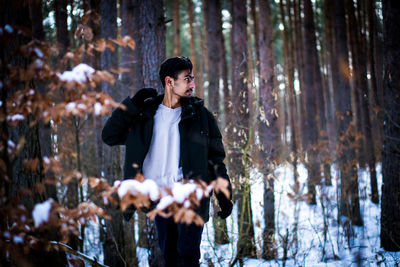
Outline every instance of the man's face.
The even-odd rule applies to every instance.
[[[177,96],[182,97],[187,97],[192,95],[195,87],[194,78],[193,74],[188,70],[183,70],[185,71],[180,72],[177,78],[178,79],[174,79],[174,83],[172,89],[172,93]]]

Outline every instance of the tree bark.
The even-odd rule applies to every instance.
[[[149,87],[157,89],[159,93],[163,92],[161,81],[159,79],[159,68],[161,64],[165,59],[166,48],[165,37],[165,22],[163,0],[134,0],[133,8],[134,12],[134,39],[136,43],[134,67],[134,87],[139,89],[145,87]],[[151,251],[149,258],[149,265],[156,264],[162,262],[162,254],[158,244],[158,239],[155,233],[155,226],[154,222],[148,222],[148,226],[144,226],[150,230],[148,230],[149,247]],[[139,232],[144,231],[144,228],[139,228]]]
[[[351,95],[349,77],[349,69],[348,52],[346,30],[346,25],[344,5],[344,0],[335,0],[335,28],[335,55],[334,60],[338,70],[332,70],[337,87],[335,94],[335,101],[336,111],[338,115],[337,120],[337,138],[339,146],[338,157],[339,175],[341,183],[340,186],[341,187],[340,206],[339,211],[340,215],[348,217],[351,222],[356,225],[362,225],[363,223],[361,216],[360,209],[358,191],[358,179],[357,168],[355,158],[355,151],[353,145],[355,141],[352,120]]]
[[[176,56],[180,56],[182,52],[181,52],[180,33],[180,0],[173,0],[173,6],[172,10],[173,16],[174,39],[174,55]]]
[[[250,134],[249,127],[248,92],[247,77],[247,15],[246,2],[239,0],[231,0],[231,7],[232,26],[231,35],[232,71],[232,101],[235,108],[232,111],[233,118],[232,119],[233,124],[231,129],[233,138],[232,150],[231,155],[232,164],[230,164],[233,179],[238,187],[237,195],[238,203],[238,224],[239,234],[237,246],[237,258],[242,264],[244,257],[254,257],[256,252],[254,233],[254,228],[252,218],[251,200],[247,152],[249,145]]]
[[[309,203],[316,204],[316,194],[315,187],[321,180],[317,149],[318,143],[318,135],[319,131],[318,116],[319,110],[317,105],[321,104],[317,95],[321,93],[317,91],[322,85],[321,83],[317,84],[316,81],[321,79],[314,76],[320,75],[318,65],[317,67],[318,57],[316,49],[315,27],[313,19],[314,19],[311,0],[304,0],[304,45],[305,63],[305,71],[304,75],[305,89],[304,91],[306,100],[306,125],[303,126],[307,129],[307,142],[306,151],[308,160],[306,164],[308,172],[308,187]],[[324,111],[320,116],[324,117]]]
[[[220,80],[221,74],[219,60],[221,58],[220,41],[222,35],[221,14],[220,16],[221,10],[219,0],[215,1],[205,0],[204,2],[203,9],[205,20],[205,25],[207,33],[208,62],[213,62],[213,66],[208,69],[208,79],[209,83],[208,88],[208,100],[209,106],[212,112],[219,113],[219,102]]]
[[[382,161],[382,172],[383,178],[381,212],[381,245],[385,250],[392,251],[400,251],[400,212],[399,208],[400,204],[400,150],[400,143],[400,51],[397,46],[400,40],[400,25],[399,21],[400,13],[400,9],[399,2],[394,0],[383,0],[383,14],[385,63],[384,94],[383,148]]]
[[[121,47],[121,57],[120,67],[129,69],[129,71],[121,74],[121,82],[120,80],[121,88],[121,93],[120,97],[122,98],[134,95],[135,91],[134,84],[134,62],[135,58],[134,56],[134,52],[131,48],[127,47]],[[132,0],[121,0],[121,35],[124,36],[130,36],[133,40],[134,36],[134,8]]]
[[[2,165],[1,172],[0,193],[2,205],[24,206],[29,218],[35,204],[44,201],[46,197],[44,192],[39,191],[37,186],[44,181],[43,164],[38,126],[33,115],[29,114],[16,125],[7,125],[7,120],[2,121],[0,138],[2,143],[1,156]],[[31,37],[16,32],[17,27],[32,29],[33,24],[30,18],[30,10],[38,8],[33,3],[22,1],[15,1],[11,4],[4,1],[0,1],[2,8],[0,15],[0,26],[3,30],[7,24],[12,30],[6,46],[4,41],[0,42],[0,59],[2,63],[0,69],[0,77],[2,84],[0,90],[1,100],[3,104],[1,108],[3,116],[7,117],[8,108],[6,104],[8,99],[15,93],[21,90],[28,90],[29,86],[25,81],[10,78],[12,67],[19,67],[26,70],[30,60],[22,55],[19,50],[22,45],[26,45],[31,41]],[[9,248],[15,250],[12,254],[0,252],[0,264],[6,266],[12,266],[16,264],[38,266],[50,265],[55,266],[67,266],[67,260],[64,253],[56,253],[52,250],[46,251],[41,247],[49,241],[47,237],[54,238],[54,233],[46,233],[42,236],[33,229],[33,235],[39,236],[37,247],[31,247],[26,250],[16,246]],[[17,144],[24,139],[20,152],[11,159],[8,149],[8,144],[13,143]],[[1,232],[11,231],[10,216],[3,216],[0,220]],[[25,165],[25,160],[39,159],[35,169],[28,169]],[[33,36],[40,37],[40,25],[34,25],[34,31],[39,31]],[[12,257],[19,254],[18,259]]]
[[[262,257],[265,259],[272,259],[276,257],[277,253],[275,246],[275,217],[274,180],[271,178],[275,167],[275,162],[278,151],[279,138],[276,113],[276,92],[274,89],[274,53],[272,45],[273,36],[272,35],[271,11],[269,1],[259,1],[258,4],[259,11],[262,16],[259,16],[259,28],[258,37],[260,76],[260,107],[264,110],[265,121],[260,121],[258,126],[259,128],[260,139],[263,146],[261,155],[262,160],[265,164],[262,169],[264,176],[264,215],[265,227],[263,233],[263,240]]]
[[[367,165],[368,164],[370,175],[371,197],[372,203],[379,203],[379,199],[377,187],[377,180],[375,164],[376,164],[374,144],[370,114],[369,94],[367,76],[367,64],[365,56],[366,52],[364,38],[361,31],[361,22],[356,20],[353,0],[348,0],[347,7],[349,24],[352,25],[349,29],[349,33],[353,63],[353,86],[354,86],[361,103],[361,112],[359,119],[361,122],[363,138],[362,137],[363,144],[365,155]]]
[[[126,254],[124,248],[124,231],[121,211],[111,206],[106,207],[106,209],[111,216],[111,220],[105,220],[106,231],[103,245],[104,249],[104,263],[110,266],[124,266]],[[114,181],[121,179],[122,175],[120,153],[120,147],[116,146],[112,147],[103,144],[101,157],[102,161],[102,172],[110,185],[114,184]],[[101,1],[100,11],[101,17],[101,38],[106,39],[115,39],[117,36],[117,0],[109,0],[107,1]],[[110,72],[110,68],[118,68],[118,55],[116,51],[111,51],[108,47],[106,50],[101,53],[101,69]],[[119,87],[118,83],[112,85],[107,82],[102,82],[102,91],[108,94],[114,99],[120,99]],[[103,118],[103,126],[105,123],[106,118]]]

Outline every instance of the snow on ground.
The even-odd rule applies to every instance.
[[[258,266],[280,266],[284,264],[288,266],[347,266],[356,265],[357,258],[361,260],[363,266],[377,266],[380,262],[384,266],[392,266],[400,263],[400,253],[387,252],[380,248],[380,205],[372,203],[369,197],[370,193],[369,174],[368,170],[359,170],[359,179],[360,207],[364,222],[364,227],[351,226],[347,223],[345,227],[337,223],[338,195],[337,189],[340,185],[336,179],[337,175],[334,166],[331,170],[333,186],[317,186],[317,205],[309,205],[303,201],[294,201],[289,197],[288,193],[294,194],[293,189],[294,182],[292,165],[283,165],[275,170],[275,205],[276,247],[279,255],[276,260],[267,261],[260,259],[245,259],[245,266],[249,267]],[[213,228],[211,222],[207,223],[203,235],[201,248],[202,252],[201,266],[208,266],[207,262],[209,258],[217,266],[228,266],[233,259],[236,252],[235,246],[238,234],[237,229],[237,206],[235,206],[233,213],[227,220],[231,244],[213,248]],[[253,181],[251,198],[252,198],[253,217],[257,250],[261,250],[261,237],[264,226],[262,205],[263,201],[263,188],[262,175],[253,169],[251,180]],[[300,164],[298,168],[301,195],[307,193],[307,170]],[[287,237],[287,260],[283,262],[284,237]],[[381,172],[381,166],[377,165],[378,177],[378,187],[380,190],[382,181]],[[327,220],[324,236],[324,213]],[[321,204],[321,196],[323,196],[324,210]],[[297,231],[294,230],[297,221]]]
[[[278,167],[275,172],[276,179],[275,184],[275,207],[276,245],[278,256],[276,260],[267,261],[260,259],[245,259],[244,266],[248,267],[263,266],[314,266],[356,266],[357,259],[361,260],[363,266],[394,266],[400,264],[400,253],[387,252],[380,248],[380,205],[371,203],[369,196],[370,192],[369,175],[368,170],[359,170],[359,179],[360,206],[365,226],[361,227],[339,224],[337,223],[338,183],[334,165],[331,171],[333,185],[328,187],[317,186],[317,205],[309,205],[303,201],[293,201],[287,194],[292,193],[294,183],[292,166],[286,164]],[[237,206],[235,204],[232,215],[227,220],[228,231],[231,243],[214,248],[214,231],[211,218],[204,228],[201,246],[201,267],[208,267],[208,261],[212,261],[215,266],[228,266],[236,254],[236,245],[238,233],[237,220]],[[261,250],[261,235],[264,227],[263,216],[263,190],[262,175],[255,170],[251,172],[252,190],[251,194],[256,244],[259,254]],[[299,165],[298,169],[301,195],[307,193],[307,172],[303,165]],[[138,247],[137,252],[140,267],[149,267],[147,260],[148,250]],[[381,173],[381,166],[377,164],[378,182],[378,188],[381,189],[382,178]],[[287,260],[283,260],[284,237],[287,237]],[[324,213],[327,220],[326,235],[324,235]],[[323,199],[324,209],[321,204],[321,196],[327,196]],[[97,250],[92,254],[101,255],[101,251]],[[293,230],[297,221],[297,231]]]

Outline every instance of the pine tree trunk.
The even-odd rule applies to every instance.
[[[294,27],[296,47],[295,49],[296,63],[301,93],[299,96],[300,108],[300,117],[301,125],[306,125],[306,113],[305,106],[306,108],[305,97],[305,90],[306,90],[304,78],[305,73],[304,56],[304,46],[301,22],[301,11],[300,0],[294,0],[295,11],[294,14]],[[301,147],[303,152],[305,151],[307,144],[307,128],[302,126],[301,133]]]
[[[280,6],[281,22],[284,28],[283,31],[283,46],[284,66],[287,79],[287,87],[288,101],[290,128],[291,136],[291,140],[290,146],[293,157],[291,159],[294,169],[294,181],[297,181],[297,162],[298,158],[297,143],[297,130],[296,119],[297,115],[296,108],[296,96],[294,88],[294,61],[293,63],[294,55],[294,39],[289,37],[290,26],[286,23],[282,0],[279,2]],[[289,25],[291,24],[291,13],[288,14],[289,20]],[[287,7],[290,12],[290,2],[287,2]]]
[[[43,21],[42,6],[41,1],[29,0],[29,9],[32,26],[33,36],[34,40],[44,41],[45,37],[43,27]],[[43,121],[38,121],[39,133],[39,137],[41,150],[41,154],[42,158],[52,158],[53,156],[51,140],[51,128],[50,123],[43,123]],[[47,198],[51,198],[58,201],[56,186],[52,184],[46,184],[46,192]],[[46,88],[45,84],[41,81],[35,81],[35,85],[38,92],[46,96]],[[54,174],[52,170],[48,170],[45,174],[45,178],[54,177]]]
[[[272,45],[272,31],[273,27],[272,24],[270,4],[266,1],[259,1],[258,5],[260,14],[264,14],[259,17],[258,48],[259,46],[260,87],[260,106],[264,112],[266,121],[260,121],[259,126],[260,139],[264,148],[261,154],[262,160],[265,164],[262,169],[264,176],[264,215],[265,227],[263,232],[262,251],[262,257],[265,259],[272,259],[276,257],[277,253],[275,246],[275,221],[274,180],[270,178],[274,171],[276,156],[278,153],[279,136],[278,132],[276,112],[276,106],[274,84],[274,53]]]
[[[0,139],[2,144],[1,155],[2,166],[1,171],[0,193],[3,204],[16,206],[23,205],[28,214],[31,214],[35,204],[44,201],[46,197],[45,192],[40,192],[37,186],[44,181],[43,164],[40,145],[39,128],[34,122],[33,115],[28,115],[16,125],[7,125],[7,119],[1,122],[1,132]],[[7,100],[20,90],[28,90],[32,85],[14,78],[10,79],[12,69],[18,67],[26,70],[30,60],[17,51],[23,45],[27,45],[32,39],[23,34],[15,34],[17,28],[33,29],[35,38],[41,38],[40,25],[33,25],[30,15],[29,8],[38,10],[33,2],[15,1],[11,4],[1,0],[2,11],[0,13],[0,28],[7,26],[13,29],[5,47],[4,39],[0,43],[0,59],[2,63],[0,69],[0,79],[2,83],[0,90],[1,100],[3,104],[1,108],[3,116],[8,117]],[[67,260],[64,253],[56,253],[52,250],[48,251],[43,248],[51,239],[55,238],[52,232],[38,232],[32,228],[32,235],[41,237],[35,247],[20,248],[11,245],[10,249],[16,249],[13,253],[0,252],[0,264],[6,266],[14,265],[19,262],[24,265],[37,266],[51,265],[56,266],[67,266]],[[6,213],[0,220],[0,230],[3,234],[8,231],[12,231],[10,222],[13,220]],[[23,139],[21,150],[11,159],[7,148],[10,143],[18,144]],[[25,160],[39,159],[38,164],[32,171],[25,166]],[[19,259],[11,258],[12,255],[18,255]],[[42,23],[35,19],[35,23]]]
[[[394,0],[383,0],[383,22],[385,61],[384,105],[384,119],[383,124],[384,126],[382,164],[382,172],[383,178],[381,212],[381,245],[385,250],[392,251],[400,251],[400,186],[400,155],[399,151],[400,145],[400,80],[400,50],[397,48],[400,40],[400,25],[399,21],[400,13],[400,8],[398,2]]]
[[[243,257],[255,257],[256,251],[254,233],[254,228],[252,219],[251,198],[247,153],[249,146],[249,121],[248,98],[247,71],[247,12],[246,3],[241,0],[233,0],[231,3],[232,28],[231,33],[232,73],[232,101],[235,108],[232,111],[232,126],[231,130],[233,143],[232,146],[235,147],[231,153],[231,162],[230,167],[234,181],[237,185],[238,191],[236,192],[238,201],[238,224],[239,234],[237,246],[237,258],[242,265]]]
[[[174,36],[174,55],[176,56],[180,56],[181,54],[180,35],[180,0],[173,0],[173,6],[172,10],[173,14],[173,18]]]
[[[111,206],[105,208],[111,216],[111,220],[105,220],[105,224],[106,228],[103,246],[104,248],[104,263],[110,266],[124,266],[125,258],[124,231],[121,211]],[[102,171],[106,180],[107,180],[110,185],[114,184],[114,181],[121,179],[122,175],[120,153],[120,147],[116,146],[112,147],[103,144],[101,157],[102,161]],[[101,1],[101,38],[106,39],[115,39],[117,36],[117,4],[116,0],[111,0],[107,1]],[[118,68],[118,55],[116,51],[114,52],[107,48],[101,55],[101,69],[106,70],[110,72],[110,68]],[[102,82],[102,91],[108,94],[114,99],[120,99],[119,83],[112,85],[107,82]],[[103,118],[103,126],[105,122],[105,118]]]
[[[315,28],[313,20],[313,13],[311,0],[304,0],[304,44],[305,62],[305,71],[304,75],[305,87],[304,91],[306,100],[306,125],[303,126],[307,129],[307,142],[306,151],[308,159],[306,163],[308,172],[308,186],[309,204],[316,204],[316,194],[315,187],[320,181],[320,169],[318,159],[318,151],[317,151],[319,127],[318,122],[318,106],[320,99],[316,99],[318,94],[315,75],[317,75],[316,71],[317,67],[316,65],[317,59],[315,32]]]
[[[339,146],[338,159],[339,174],[341,185],[340,207],[339,210],[340,215],[348,217],[354,225],[362,225],[363,223],[361,216],[360,209],[358,191],[358,181],[357,166],[355,160],[355,151],[353,146],[355,141],[354,134],[354,129],[352,123],[351,93],[350,89],[348,51],[347,45],[346,26],[344,4],[344,0],[335,0],[335,28],[335,56],[334,58],[335,64],[338,68],[336,70],[332,69],[334,78],[337,86],[335,94],[335,101],[336,111],[338,115],[337,122],[337,138]]]
[[[135,90],[133,82],[134,80],[134,52],[131,48],[127,47],[121,47],[121,57],[120,67],[128,69],[130,71],[121,73],[121,79],[120,83],[121,85],[120,96],[122,100],[125,97],[134,95]],[[121,2],[120,6],[121,14],[121,36],[130,36],[133,40],[134,36],[134,10],[133,1],[129,0],[120,0]],[[114,99],[118,101],[120,99]]]
[[[192,0],[188,0],[186,1],[187,5],[188,17],[189,29],[189,33],[190,53],[190,58],[192,62],[193,66],[193,72],[196,77],[197,73],[197,63],[196,52],[195,39],[194,26],[195,20],[193,3]],[[197,83],[196,86],[197,88]]]
[[[370,175],[371,199],[373,203],[379,203],[379,199],[377,187],[377,180],[375,164],[376,164],[374,144],[372,133],[372,126],[370,116],[369,94],[367,76],[367,63],[365,57],[366,53],[364,37],[362,34],[360,21],[356,19],[353,0],[348,0],[348,9],[347,7],[349,24],[352,25],[349,32],[352,56],[353,60],[353,77],[354,79],[353,83],[356,88],[361,103],[361,114],[360,118],[362,123],[363,144],[365,155],[367,165],[368,164]]]
[[[219,114],[219,97],[220,85],[219,81],[221,76],[219,60],[221,57],[220,45],[219,45],[222,32],[222,28],[220,24],[221,23],[219,19],[220,17],[219,13],[221,12],[220,7],[219,1],[214,1],[204,0],[203,10],[205,19],[205,25],[207,33],[207,39],[208,61],[213,63],[212,65],[213,67],[208,69],[208,79],[209,83],[208,88],[208,100],[209,106],[211,111]]]
[[[134,39],[136,43],[134,70],[134,88],[151,87],[156,89],[160,92],[164,92],[159,78],[159,68],[161,64],[165,59],[166,48],[165,37],[165,22],[163,0],[134,0],[133,8],[134,12]],[[149,248],[151,252],[149,259],[149,265],[156,264],[162,262],[162,254],[158,244],[158,239],[155,233],[155,226],[154,222],[148,222],[147,228]],[[144,228],[139,226],[139,232],[144,231]]]

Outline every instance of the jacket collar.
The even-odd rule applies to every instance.
[[[182,97],[181,100],[182,111],[181,120],[182,120],[193,117],[199,109],[203,106],[204,106],[204,100],[197,97]],[[143,113],[147,115],[145,116],[152,117],[153,117],[158,107],[162,102],[165,94],[161,94],[157,96],[148,101],[148,105],[144,108]]]

